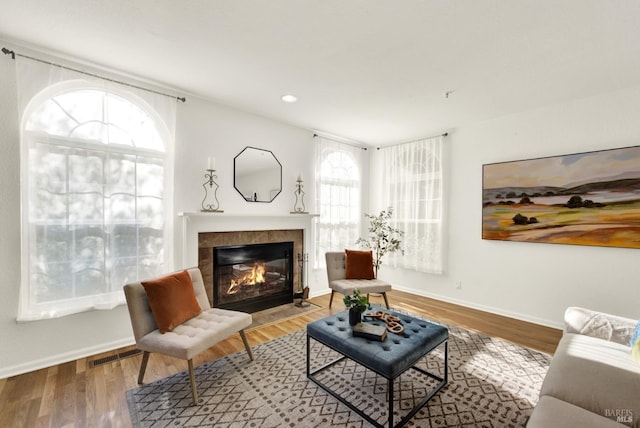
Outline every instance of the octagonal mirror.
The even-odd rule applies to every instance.
[[[272,202],[282,189],[282,166],[275,156],[271,151],[252,147],[245,147],[234,159],[234,187],[242,196],[247,202]]]

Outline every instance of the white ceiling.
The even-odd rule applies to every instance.
[[[181,93],[191,94],[294,125],[377,145],[419,139],[475,122],[640,84],[640,2],[635,0],[385,0],[0,0],[0,38],[63,55],[78,58],[174,87]],[[300,98],[296,104],[284,104],[279,97],[290,92]],[[448,99],[443,94],[453,91]]]

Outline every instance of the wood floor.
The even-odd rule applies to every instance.
[[[131,427],[125,392],[136,387],[141,355],[125,358],[90,368],[91,361],[134,348],[126,348],[119,350],[0,380],[0,427],[20,428],[29,427]],[[394,290],[388,296],[392,307],[404,309],[444,323],[456,325],[552,354],[562,334],[559,330],[499,316]],[[306,327],[306,324],[344,309],[340,299],[334,302],[333,309],[328,309],[328,295],[310,300],[323,308],[297,317],[268,324],[248,331],[247,336],[252,346],[268,341]],[[186,370],[186,361],[151,354],[144,381],[149,382]],[[194,359],[195,365],[244,349],[240,336],[234,335]]]

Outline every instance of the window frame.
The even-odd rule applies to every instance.
[[[137,169],[139,164],[138,157],[153,159],[162,165],[162,199],[162,233],[164,246],[170,245],[172,224],[169,220],[171,204],[168,192],[170,181],[172,150],[172,137],[163,119],[148,102],[136,94],[106,82],[72,79],[49,85],[31,97],[22,114],[20,125],[21,201],[21,269],[20,300],[17,321],[27,321],[58,317],[89,310],[110,309],[125,303],[122,285],[109,283],[110,276],[108,270],[104,272],[106,291],[85,296],[77,295],[67,298],[38,302],[32,279],[35,242],[32,246],[32,235],[35,231],[34,224],[54,224],[51,219],[33,217],[31,197],[33,174],[30,168],[32,151],[38,144],[48,144],[67,149],[90,150],[101,154],[106,159],[113,155],[135,156],[136,182],[138,178]],[[63,94],[86,90],[99,92],[106,97],[114,96],[129,103],[134,107],[139,109],[152,121],[158,137],[163,146],[161,150],[135,147],[135,141],[132,146],[76,137],[51,134],[41,130],[28,130],[27,125],[32,114],[50,99]],[[140,222],[121,220],[107,223],[113,226],[129,223],[139,227]],[[171,252],[164,252],[162,266],[171,265]],[[68,225],[92,223],[70,222],[68,212],[66,218],[60,222]],[[104,123],[105,113],[102,109],[102,123],[108,126],[109,122]],[[103,257],[104,264],[109,263],[108,257]],[[138,200],[136,194],[134,201],[137,206]],[[104,192],[101,200],[105,200]]]
[[[315,236],[315,268],[325,268],[324,254],[322,254],[321,242],[331,242],[320,240],[321,233],[335,229],[331,227],[332,223],[322,221],[322,217],[323,205],[328,206],[329,210],[336,205],[330,203],[328,204],[322,202],[322,187],[327,186],[340,188],[347,192],[355,192],[357,195],[357,203],[347,207],[358,211],[350,216],[347,221],[341,222],[337,227],[343,229],[355,230],[359,236],[361,230],[362,202],[363,168],[350,152],[341,147],[321,147],[321,151],[317,159],[317,192],[319,216],[315,220],[314,232]],[[322,176],[322,168],[325,162],[329,162],[332,154],[339,154],[349,159],[350,163],[349,167],[355,168],[355,177],[350,177],[342,179],[335,175],[327,176]],[[341,251],[345,248],[326,248],[326,251]],[[355,241],[356,237],[350,245],[355,245]],[[346,168],[342,163],[339,167]],[[345,184],[352,184],[348,186]]]
[[[384,168],[403,170],[402,174],[386,174],[382,180],[384,206],[393,206],[394,210],[392,226],[404,231],[403,243],[404,253],[388,254],[388,263],[395,267],[432,274],[442,274],[444,267],[444,256],[445,196],[445,170],[443,137],[432,137],[385,148],[383,155],[384,162],[389,162]],[[419,165],[414,163],[408,167],[407,157],[415,151],[427,153],[438,158],[425,158],[432,161]],[[419,190],[421,185],[425,185],[424,189],[437,188],[437,194],[424,193],[424,197],[417,200],[411,197],[415,192],[409,193],[398,190],[403,187],[410,186]],[[430,230],[437,232],[438,239],[428,243],[427,248],[417,249],[415,243],[425,243],[424,239]],[[404,208],[408,205],[418,207],[415,215],[408,215]],[[403,194],[410,199],[402,199],[405,204],[399,204],[398,194]],[[428,251],[429,245],[433,245],[438,251]],[[431,144],[437,144],[438,148],[434,151]],[[439,167],[435,169],[430,169],[435,165]],[[437,204],[437,210],[431,209]],[[436,183],[433,187],[428,183]],[[419,147],[423,143],[426,147]]]

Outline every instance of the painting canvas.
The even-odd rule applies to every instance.
[[[488,164],[483,165],[483,211],[482,234],[483,239],[634,248],[640,248],[640,146],[550,157]]]

